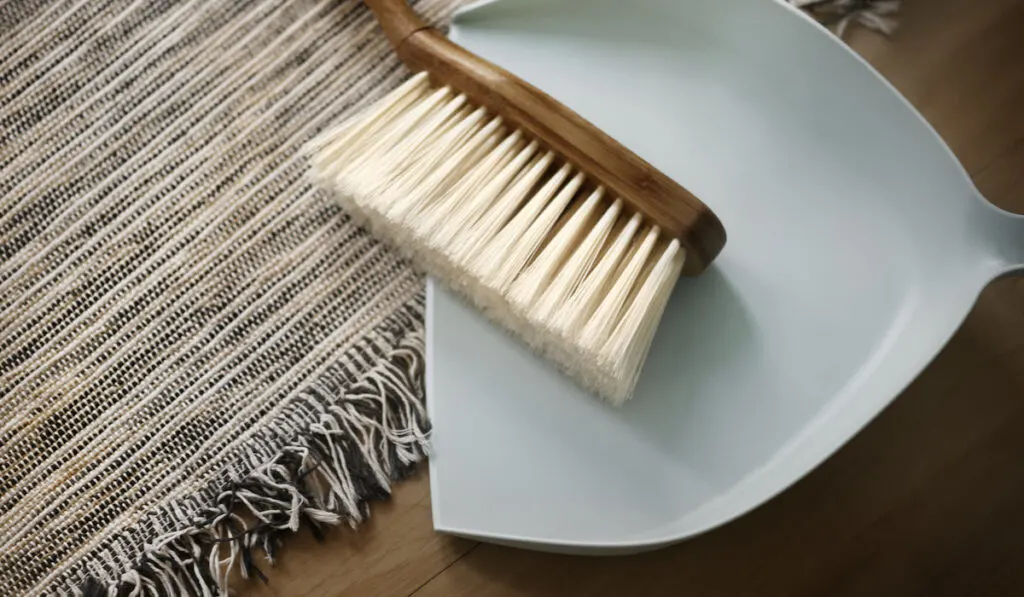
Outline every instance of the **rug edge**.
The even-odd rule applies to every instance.
[[[272,566],[283,539],[306,523],[319,541],[322,528],[347,522],[353,529],[370,516],[369,503],[389,498],[392,484],[412,474],[428,452],[430,427],[424,401],[424,294],[421,289],[366,336],[384,340],[381,358],[349,383],[339,383],[339,371],[327,371],[301,389],[303,407],[281,415],[305,429],[273,452],[273,456],[240,479],[209,488],[187,498],[202,505],[189,521],[178,518],[179,528],[165,535],[146,537],[144,550],[131,565],[110,573],[104,566],[88,565],[100,558],[109,565],[112,560],[96,553],[81,564],[89,573],[66,578],[65,591],[89,597],[108,595],[206,595],[229,594],[228,576],[237,568],[243,578],[267,578],[254,561],[260,552]],[[163,506],[163,514],[181,518],[183,509]],[[367,350],[360,342],[338,359],[339,364],[354,351]]]

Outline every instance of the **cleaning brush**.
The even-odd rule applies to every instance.
[[[695,275],[704,270],[725,244],[725,232],[718,218],[696,197],[565,106],[514,75],[465,50],[419,20],[403,0],[366,0],[402,61],[417,73],[372,107],[315,140],[310,153],[314,178],[331,190],[348,212],[398,248],[418,267],[441,280],[495,322],[521,338],[584,387],[616,405],[630,397],[667,301],[680,274]]]

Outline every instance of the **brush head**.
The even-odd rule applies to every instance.
[[[426,74],[418,74],[355,119],[317,138],[310,152],[314,176],[353,215],[400,249],[415,265],[444,282],[498,324],[518,336],[588,390],[617,405],[631,395],[661,315],[688,256],[682,243],[657,225],[541,144],[450,88],[433,86]]]
[[[426,71],[436,84],[456,89],[473,103],[502,118],[509,128],[519,130],[586,174],[587,178],[621,200],[630,210],[641,214],[666,235],[679,241],[687,255],[683,275],[696,275],[704,271],[722,249],[726,241],[726,230],[713,211],[696,196],[562,103],[517,76],[456,44],[422,21],[404,0],[363,0],[376,16],[385,35],[402,61],[414,71]]]

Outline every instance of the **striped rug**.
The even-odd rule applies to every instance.
[[[388,496],[389,484],[422,458],[428,427],[422,402],[423,304],[421,279],[309,184],[301,147],[319,131],[379,97],[406,77],[364,6],[353,0],[16,0],[0,5],[0,594],[213,594],[224,591],[229,568],[256,577],[272,558],[283,535],[303,525],[356,524],[368,514],[367,501]],[[416,7],[431,22],[447,19],[451,1],[423,0]]]

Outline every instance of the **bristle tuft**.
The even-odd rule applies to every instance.
[[[501,119],[469,104],[465,97],[446,87],[434,88],[423,74],[416,75],[353,121],[325,133],[311,145],[313,173],[351,213],[401,249],[415,263],[470,300],[489,317],[523,339],[585,387],[617,405],[630,397],[670,293],[682,269],[685,253],[677,240],[665,238],[658,228],[645,223],[639,214],[629,213],[619,198],[607,198],[602,187],[587,187],[583,175],[519,131],[506,129]]]

